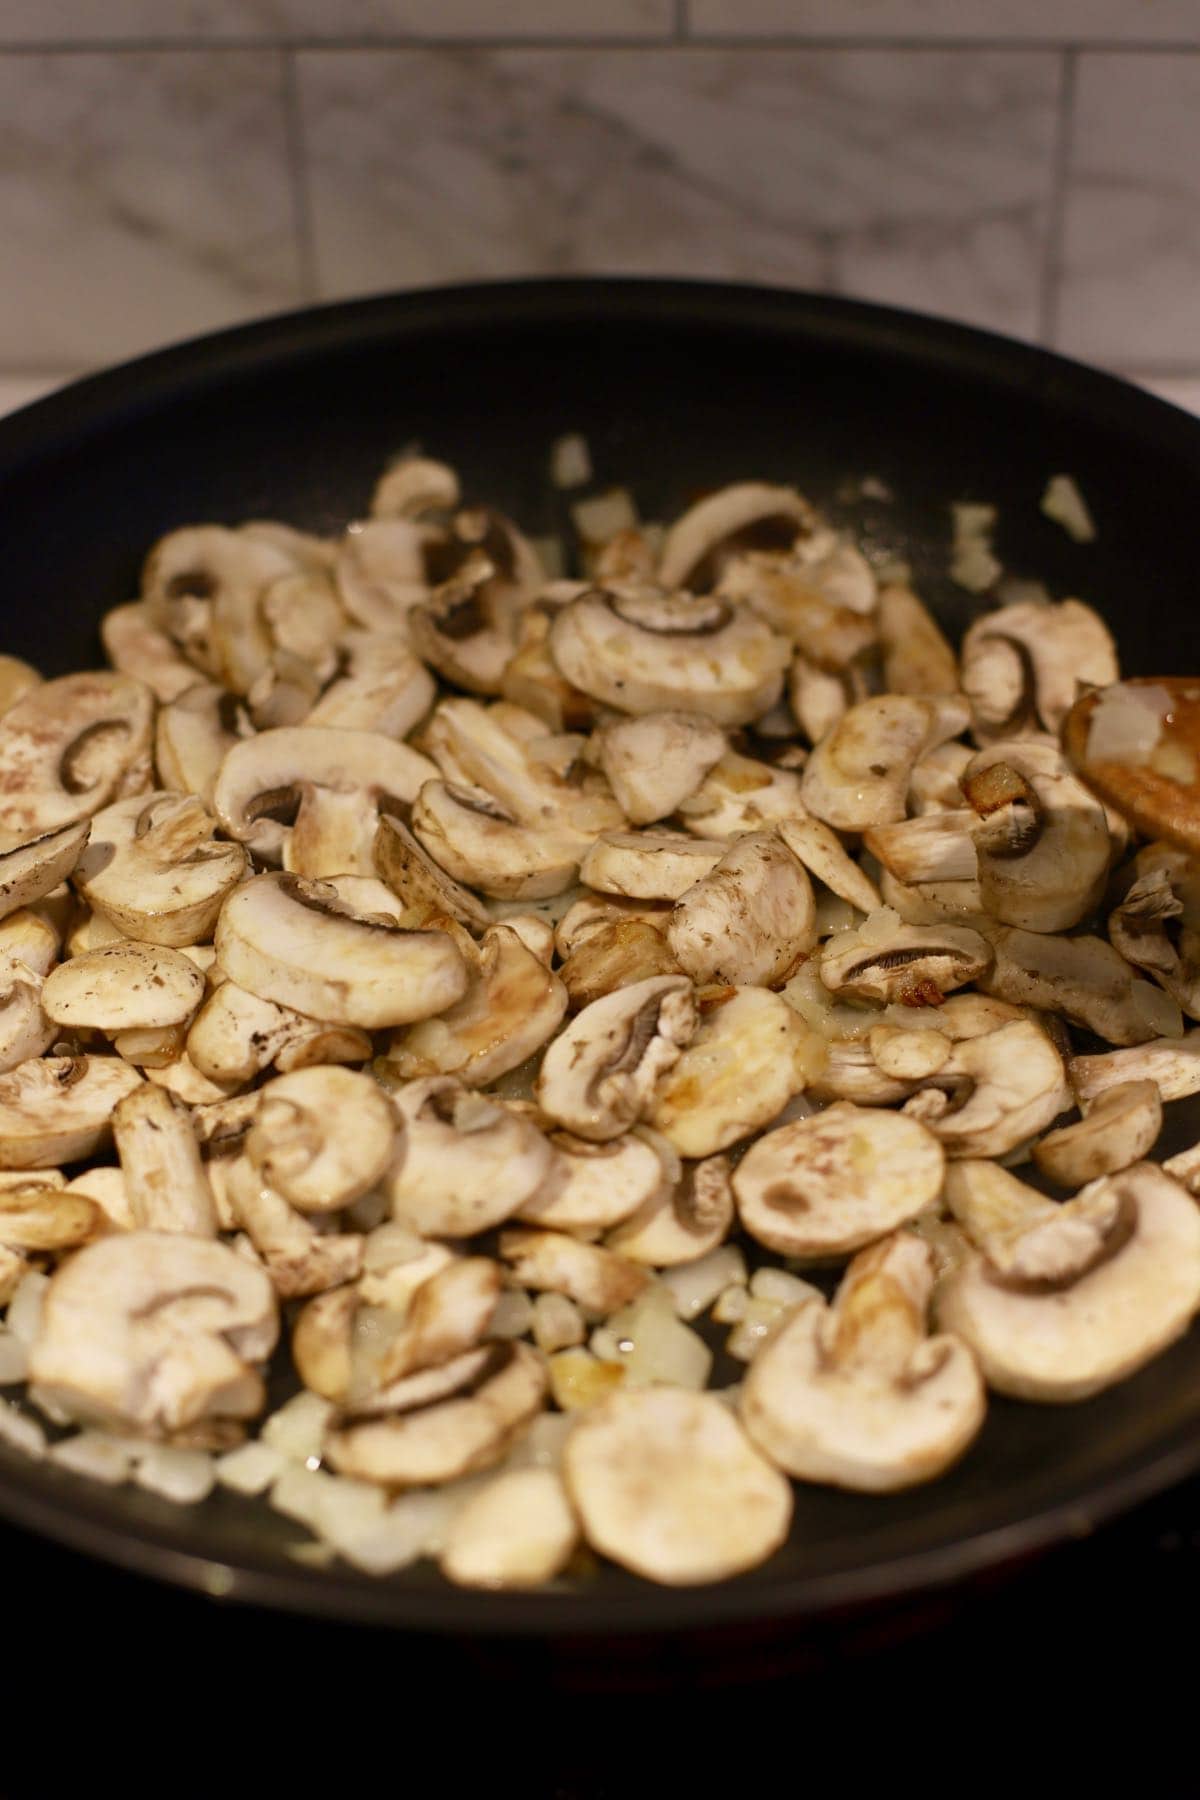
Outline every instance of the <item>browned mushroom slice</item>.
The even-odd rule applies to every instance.
[[[716,1156],[685,1166],[678,1180],[665,1175],[661,1190],[609,1234],[606,1243],[627,1259],[656,1268],[665,1268],[698,1260],[722,1244],[733,1226],[734,1202],[728,1158]]]
[[[141,1084],[142,1077],[121,1058],[98,1056],[53,1056],[25,1062],[0,1077],[0,1168],[43,1168],[81,1160],[95,1151],[110,1135],[114,1108],[123,1097]]]
[[[66,676],[34,688],[0,719],[0,847],[7,848],[87,819],[117,796],[126,780],[149,773],[150,736],[155,702],[150,689],[132,677],[107,671]]]
[[[546,1051],[536,1085],[537,1101],[546,1114],[568,1130],[588,1140],[605,1141],[624,1133],[650,1106],[657,1082],[675,1063],[696,1028],[696,1011],[688,978],[667,976],[644,981],[592,1003],[577,1015]]]
[[[1001,923],[1044,932],[1062,931],[1079,922],[1099,900],[1111,859],[1111,842],[1103,808],[1068,770],[1056,745],[1044,740],[997,745],[974,758],[963,779],[963,791],[977,818],[973,828],[981,896],[985,910]]]
[[[457,882],[436,863],[400,819],[384,811],[380,817],[374,844],[374,858],[377,872],[408,911],[419,914],[444,913],[473,930],[483,930],[491,923],[490,914],[468,889]]]
[[[1043,730],[1056,734],[1082,687],[1104,687],[1118,678],[1116,651],[1106,625],[1093,610],[1077,600],[1066,600],[1055,606],[1024,600],[986,614],[967,631],[962,648],[962,685],[972,704],[976,740],[982,744],[1034,735]]]
[[[680,965],[697,981],[714,981],[734,985],[767,985],[784,979],[816,941],[815,903],[805,866],[774,833],[749,833],[735,840],[723,857],[676,902],[667,930],[668,942]]]
[[[658,576],[667,587],[688,587],[701,594],[714,584],[724,560],[750,550],[786,551],[812,531],[817,521],[811,505],[795,489],[756,481],[731,484],[693,504],[672,526],[663,545]]]
[[[822,983],[840,997],[898,1002],[912,1006],[939,1005],[945,994],[980,978],[992,963],[992,947],[979,932],[960,926],[918,927],[904,925],[884,911],[871,915],[860,930],[836,935],[822,953],[820,967]]]
[[[885,688],[890,692],[915,694],[954,693],[960,686],[957,657],[927,608],[908,587],[889,582],[881,588],[879,600],[879,631],[883,655]]]

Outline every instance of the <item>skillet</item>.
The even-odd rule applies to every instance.
[[[1116,380],[1036,349],[933,319],[846,301],[748,287],[610,280],[518,283],[423,292],[318,308],[186,344],[79,383],[0,424],[1,648],[56,674],[98,662],[98,619],[136,591],[140,558],[157,535],[189,521],[275,517],[322,530],[360,513],[383,462],[414,441],[461,468],[467,492],[496,502],[536,536],[560,525],[562,504],[546,477],[548,445],[567,429],[586,434],[601,481],[629,485],[647,518],[669,516],[702,491],[739,476],[793,482],[869,542],[905,555],[919,590],[956,634],[976,604],[947,578],[951,500],[986,500],[999,506],[997,552],[1008,570],[1093,602],[1112,624],[1127,672],[1160,674],[1200,667],[1200,613],[1194,601],[1194,529],[1200,509],[1200,422]],[[587,1584],[548,1594],[488,1596],[448,1588],[427,1564],[382,1581],[299,1565],[285,1553],[294,1530],[262,1505],[221,1493],[198,1509],[178,1509],[136,1489],[104,1490],[0,1448],[0,1516],[112,1563],[208,1593],[295,1611],[453,1634],[622,1634],[792,1620],[946,1581],[1064,1539],[1200,1468],[1200,1328],[1132,1380],[1081,1406],[1048,1409],[994,1399],[985,1430],[962,1465],[932,1486],[885,1498],[799,1488],[792,1539],[766,1567],[716,1589],[660,1590],[609,1569]],[[1079,547],[1037,509],[1048,476],[1072,472],[1100,524],[1097,544]],[[1200,1104],[1171,1107],[1161,1155],[1200,1137]],[[862,500],[856,481],[870,474],[895,498]]]

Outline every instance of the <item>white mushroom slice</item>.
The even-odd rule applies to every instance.
[[[550,647],[555,664],[570,683],[621,712],[639,714],[679,709],[699,711],[721,726],[745,724],[770,708],[779,697],[791,651],[789,645],[748,609],[716,598],[701,598],[620,584],[609,590],[592,590],[560,609],[551,626]]]
[[[325,1445],[326,1460],[342,1474],[396,1488],[417,1487],[448,1482],[501,1461],[514,1437],[542,1407],[547,1383],[544,1361],[530,1346],[516,1341],[473,1349],[438,1370],[422,1371],[387,1390],[391,1408],[383,1418],[344,1419],[329,1432]]]
[[[576,830],[551,825],[544,827],[528,826],[481,789],[463,789],[437,780],[424,785],[412,810],[412,829],[432,858],[457,881],[468,883],[490,897],[532,900],[557,895],[573,883],[584,847]]]
[[[888,1234],[926,1208],[940,1193],[945,1165],[942,1147],[924,1126],[898,1115],[840,1102],[811,1118],[795,1121],[763,1136],[752,1146],[734,1172],[733,1183],[741,1223],[754,1238],[774,1250],[808,1263],[843,1257]]]
[[[682,973],[662,931],[637,919],[621,920],[589,932],[563,963],[559,974],[568,995],[569,1010],[576,1012],[604,996],[654,977]]]
[[[535,913],[507,912],[500,921],[510,929],[546,969],[552,968],[555,954],[555,931],[552,921]]]
[[[962,685],[973,705],[975,738],[982,744],[1029,736],[1043,730],[1056,735],[1076,698],[1086,687],[1106,687],[1120,679],[1116,651],[1108,629],[1092,608],[1070,598],[1055,606],[1022,600],[985,615],[967,630],[962,647]]]
[[[345,634],[341,646],[347,670],[331,683],[309,711],[305,723],[313,727],[367,731],[398,739],[404,738],[429,710],[437,694],[434,679],[400,639],[380,633],[354,632]]]
[[[939,1139],[949,1157],[1001,1157],[1035,1137],[1071,1104],[1061,1056],[1042,1027],[1029,1021],[1018,1021],[976,1038],[961,1041],[925,1091],[910,1103]],[[946,1103],[935,1110],[925,1107],[934,1089]]]
[[[1159,1136],[1162,1123],[1162,1101],[1153,1080],[1122,1083],[1105,1091],[1079,1121],[1049,1133],[1034,1146],[1033,1157],[1038,1168],[1059,1186],[1074,1189],[1145,1159]]]
[[[687,977],[665,976],[640,982],[586,1006],[548,1047],[536,1082],[536,1098],[543,1113],[579,1137],[600,1142],[619,1136],[648,1111],[658,1080],[675,1064],[696,1028],[696,1009]]]
[[[423,734],[422,743],[448,782],[481,789],[527,827],[577,833],[580,855],[598,832],[621,827],[625,821],[603,778],[588,774],[580,759],[585,740],[571,733],[548,737],[540,718],[504,700],[487,708],[470,699],[448,698],[440,702]]]
[[[414,922],[408,911],[386,885],[376,877],[340,874],[329,877],[327,885],[337,894],[338,898],[357,912],[367,917],[375,917],[403,926],[411,926]]]
[[[778,826],[784,820],[806,816],[801,797],[801,776],[791,768],[768,764],[729,750],[707,775],[691,798],[680,805],[680,815],[689,831],[710,839],[727,839],[749,832]]]
[[[851,681],[846,674],[828,672],[820,668],[801,653],[797,653],[793,659],[788,678],[787,691],[788,702],[802,732],[810,744],[816,745],[841,722],[851,704],[863,696],[851,692]]]
[[[19,1254],[23,1259],[28,1255],[56,1254],[77,1248],[99,1235],[104,1212],[93,1200],[62,1185],[50,1185],[31,1176],[22,1185],[5,1187],[0,1193],[0,1245],[5,1251]]]
[[[46,896],[72,873],[88,840],[90,823],[83,821],[20,843],[0,854],[0,920],[20,908],[29,906]]]
[[[1070,772],[1057,745],[1044,741],[999,744],[974,758],[963,779],[963,791],[978,817],[973,828],[983,909],[1000,922],[1042,932],[1060,932],[1079,922],[1099,901],[1111,859],[1111,845],[1104,808]]]
[[[737,839],[710,872],[695,883],[674,906],[667,932],[668,942],[682,968],[698,982],[717,982],[732,985],[767,985],[784,979],[816,942],[815,902],[805,866],[774,833],[751,833]]]
[[[662,711],[614,721],[596,732],[595,746],[599,762],[627,819],[634,825],[649,825],[672,814],[681,802],[691,797],[727,749],[725,735],[712,720],[699,713]]]
[[[955,740],[936,746],[919,759],[911,774],[908,799],[910,812],[919,817],[931,813],[962,810],[961,778],[975,753],[971,747]]]
[[[567,1011],[567,992],[562,981],[545,966],[508,925],[493,925],[485,932],[471,968],[470,984],[464,998],[438,1015],[410,1026],[392,1038],[386,1057],[403,1078],[452,1073],[468,1086],[483,1087],[524,1062],[552,1038]]]
[[[184,1023],[195,1012],[204,994],[204,976],[186,956],[175,950],[128,940],[72,958],[52,971],[43,985],[42,1004],[47,1016],[62,1025],[114,1033],[126,1030],[168,1027]]]
[[[142,1065],[148,1080],[166,1089],[189,1106],[200,1106],[217,1103],[226,1098],[241,1084],[235,1081],[219,1083],[202,1074],[185,1051],[173,1061],[160,1066]]]
[[[42,676],[33,666],[13,656],[0,655],[0,716],[7,712],[23,697],[42,682]]]
[[[657,1197],[667,1184],[662,1163],[652,1146],[632,1133],[600,1144],[557,1131],[549,1135],[554,1154],[546,1179],[517,1214],[525,1222],[591,1239],[624,1220]]]
[[[885,868],[880,875],[880,891],[884,904],[892,908],[906,924],[921,925],[962,923],[976,926],[985,917],[978,880],[922,884],[912,886],[899,882]]]
[[[878,627],[871,615],[875,606],[875,582],[871,570],[857,550],[822,534],[825,543],[835,545],[825,556],[792,555],[784,559],[766,552],[748,552],[725,564],[716,591],[722,596],[747,604],[775,630],[792,641],[801,653],[824,669],[843,671],[875,648]]]
[[[846,1101],[865,1106],[887,1106],[910,1097],[914,1091],[915,1079],[877,1062],[868,1036],[861,1039],[841,1039],[828,1042],[824,1067],[813,1079],[808,1091],[816,1099]],[[864,1025],[869,1027],[871,1017],[876,1015],[869,1015]]]
[[[266,1392],[259,1369],[274,1348],[278,1331],[277,1306],[265,1271],[218,1242],[181,1234],[138,1231],[105,1237],[77,1252],[51,1279],[31,1357],[31,1376],[41,1395],[73,1419],[154,1437],[174,1435],[205,1420],[252,1419],[263,1407]]]
[[[426,567],[426,549],[442,536],[437,530],[408,519],[392,518],[351,523],[337,549],[333,572],[338,596],[350,617],[369,630],[394,633],[404,631],[410,610],[428,597],[429,583]]]
[[[109,1137],[114,1109],[119,1101],[142,1083],[138,1072],[118,1057],[62,1055],[27,1061],[0,1077],[0,1168],[17,1169],[40,1168],[78,1161],[95,1152]]]
[[[777,828],[780,838],[805,867],[836,895],[857,909],[868,914],[877,910],[882,904],[878,890],[873,882],[849,856],[833,830],[821,820],[808,816],[794,816],[780,821]]]
[[[225,1165],[224,1184],[237,1224],[243,1228],[261,1258],[281,1299],[309,1296],[357,1279],[362,1270],[363,1240],[361,1234],[320,1233],[310,1221],[267,1184],[246,1157],[236,1156]]]
[[[499,695],[504,673],[515,648],[516,634],[511,612],[492,598],[496,591],[507,592],[509,588],[497,563],[482,550],[477,550],[423,602],[413,607],[407,615],[407,628],[414,648],[426,663],[453,684],[479,695]]]
[[[1175,1039],[1162,1039],[1111,1052],[1073,1057],[1069,1065],[1070,1082],[1081,1103],[1090,1103],[1115,1085],[1146,1079],[1154,1081],[1164,1102],[1185,1098],[1200,1091],[1200,1028],[1196,1028]]]
[[[557,1231],[511,1228],[500,1233],[499,1255],[510,1265],[514,1281],[523,1288],[565,1294],[592,1319],[605,1318],[630,1302],[643,1290],[650,1278],[644,1268],[612,1251]]]
[[[151,608],[143,601],[118,606],[106,613],[101,623],[101,636],[108,659],[114,668],[144,682],[164,704],[173,700],[197,681],[197,669],[180,652],[168,636],[154,622]]]
[[[722,558],[754,549],[783,551],[812,532],[817,521],[811,505],[795,489],[754,481],[731,484],[697,502],[674,523],[663,542],[658,579],[669,589],[694,584],[696,592],[705,592],[716,580]]]
[[[1182,1021],[1177,1007],[1157,986],[1138,979],[1125,960],[1103,939],[1087,935],[1068,937],[990,925],[987,932],[994,951],[994,966],[979,978],[981,990],[1016,1004],[1056,1013],[1116,1045],[1137,1045],[1159,1035],[1182,1036]]]
[[[678,1180],[668,1175],[657,1193],[607,1236],[607,1245],[628,1260],[660,1269],[696,1261],[723,1243],[734,1223],[734,1202],[728,1158],[717,1156],[686,1166]]]
[[[102,1216],[101,1223],[103,1230],[129,1231],[135,1228],[135,1219],[124,1176],[120,1168],[105,1166],[89,1168],[67,1184],[69,1192],[93,1202]]]
[[[676,900],[716,866],[728,848],[723,842],[665,832],[608,832],[601,835],[583,857],[579,872],[581,881],[597,891],[626,898],[653,900]]]
[[[72,880],[88,902],[129,937],[178,949],[209,939],[225,898],[245,875],[248,859],[239,845],[214,841],[218,824],[197,797],[158,791],[120,801],[101,811],[93,822],[91,839],[80,858]]]
[[[808,810],[838,830],[860,831],[903,818],[910,779],[918,759],[936,742],[955,733],[940,729],[931,701],[907,695],[881,695],[859,702],[817,743],[802,773],[802,797]]]
[[[1002,1270],[991,1259],[988,1246],[971,1252],[942,1282],[937,1301],[938,1323],[964,1338],[976,1354],[989,1386],[1024,1399],[1063,1403],[1085,1399],[1133,1373],[1183,1334],[1200,1306],[1200,1212],[1190,1194],[1153,1164],[1141,1163],[1090,1185],[1074,1200],[1040,1215],[1031,1205],[1031,1224],[1011,1237],[1009,1267]],[[978,1227],[973,1216],[967,1223],[973,1237]]]
[[[337,547],[334,540],[275,519],[255,519],[244,522],[238,529],[241,536],[270,545],[287,558],[295,569],[320,571],[332,569]]]
[[[1192,877],[1190,859],[1163,847],[1150,846],[1137,857],[1138,877],[1119,906],[1109,915],[1108,928],[1113,945],[1125,961],[1146,972],[1192,1018],[1200,1017],[1200,934],[1193,895],[1188,891]]]
[[[491,921],[488,912],[469,890],[453,879],[434,861],[400,819],[384,811],[379,820],[374,846],[375,866],[381,878],[408,910],[415,914],[444,913],[472,930],[484,930]]]
[[[977,861],[972,829],[977,817],[969,808],[933,812],[875,827],[864,834],[864,848],[898,880],[907,885],[977,880]]]
[[[781,997],[754,986],[736,989],[731,998],[702,1017],[696,1035],[657,1087],[647,1119],[684,1158],[708,1157],[769,1124],[824,1066],[825,1044]]]
[[[750,1442],[731,1410],[717,1396],[670,1388],[650,1388],[615,1394],[579,1416],[565,1444],[563,1476],[591,1547],[640,1575],[668,1585],[683,1586],[726,1579],[764,1562],[786,1539],[792,1515],[792,1491],[787,1481]]]
[[[263,592],[260,606],[276,650],[304,665],[319,684],[335,676],[341,659],[341,646],[348,622],[333,583],[329,567],[311,564],[272,582]]]
[[[0,848],[8,848],[85,820],[116,797],[133,774],[148,769],[151,731],[155,701],[150,689],[133,677],[107,671],[66,676],[37,686],[0,718]]]
[[[442,1573],[458,1586],[491,1590],[534,1588],[552,1580],[567,1565],[579,1538],[579,1528],[559,1474],[550,1468],[533,1467],[510,1470],[497,1476],[453,1514],[438,1560]]]
[[[215,1237],[217,1229],[215,1205],[187,1109],[163,1088],[145,1082],[123,1098],[113,1112],[113,1134],[135,1227],[160,1232],[183,1232],[199,1237]]]
[[[282,1075],[260,1090],[257,1112],[246,1140],[246,1154],[265,1182],[304,1213],[326,1213],[347,1205],[376,1185],[391,1164],[396,1137],[395,1114],[385,1095],[368,1076],[339,1067],[313,1067]]]
[[[252,726],[244,707],[226,689],[201,681],[159,710],[155,738],[155,763],[164,789],[197,795],[206,806],[210,804],[219,770],[229,749],[252,735]]]
[[[915,927],[897,923],[888,929],[876,929],[875,921],[887,916],[876,913],[858,931],[839,934],[824,947],[820,962],[821,980],[830,991],[842,997],[894,1001],[913,1006],[939,1005],[945,994],[980,978],[990,966],[993,953],[986,937],[964,926]]]
[[[410,1083],[393,1096],[406,1125],[399,1157],[387,1180],[394,1217],[425,1237],[465,1237],[490,1228],[517,1213],[544,1184],[554,1158],[551,1146],[536,1126],[486,1097],[472,1092],[450,1077],[435,1077]]]
[[[227,979],[209,996],[195,1017],[187,1037],[187,1054],[200,1078],[226,1087],[248,1082],[274,1062],[285,1069],[324,1063],[352,1063],[366,1060],[372,1052],[371,1038],[357,1029],[320,1022],[256,996]]]
[[[170,1027],[136,1028],[114,1032],[111,1036],[112,1045],[116,1053],[145,1071],[152,1067],[164,1067],[174,1060],[185,1050],[187,1034],[186,1026],[182,1023]]]
[[[238,694],[245,694],[270,658],[271,642],[259,605],[268,584],[296,570],[295,555],[264,538],[213,525],[185,527],[161,538],[151,551],[143,568],[142,593],[152,620],[160,625],[196,668]]]
[[[376,1371],[381,1389],[421,1369],[443,1365],[476,1346],[487,1333],[501,1291],[502,1273],[499,1264],[487,1257],[473,1256],[456,1258],[421,1284],[414,1294],[404,1325],[383,1352]]]
[[[885,688],[892,693],[925,694],[957,692],[960,686],[957,657],[928,610],[912,590],[895,582],[882,586],[879,594],[878,625],[883,657]]]
[[[377,733],[320,729],[306,725],[264,732],[229,749],[214,788],[214,806],[224,829],[260,857],[274,862],[280,855],[289,869],[312,878],[341,873],[374,876],[373,848],[379,813],[386,801],[412,803],[422,784],[437,773],[434,765],[409,747]],[[295,808],[290,829],[270,815]]]
[[[306,1390],[330,1402],[341,1403],[349,1397],[355,1382],[355,1321],[361,1305],[361,1291],[356,1283],[325,1290],[307,1299],[297,1316],[292,1333],[291,1345],[292,1359]]]
[[[458,949],[444,932],[410,932],[378,917],[359,915],[339,899],[329,884],[306,881],[292,874],[264,874],[242,885],[227,901],[215,931],[218,964],[230,978],[250,992],[323,1021],[374,1030],[432,1016],[458,1001],[466,990],[469,975]]]
[[[364,1271],[358,1282],[358,1294],[364,1304],[380,1309],[401,1320],[405,1317],[418,1290],[457,1259],[455,1253],[442,1243],[425,1241],[403,1224],[388,1219],[367,1234],[364,1246]]]
[[[985,1388],[972,1353],[960,1338],[950,1335],[926,1336],[926,1312],[934,1283],[930,1248],[912,1234],[899,1233],[855,1256],[829,1306],[818,1297],[800,1304],[789,1314],[755,1357],[744,1381],[738,1410],[750,1438],[792,1477],[867,1492],[890,1492],[933,1479],[962,1456],[980,1429],[986,1410]]]
[[[887,1025],[872,1027],[868,1041],[870,1052],[880,1073],[886,1077],[902,1082],[923,1081],[939,1072],[952,1053],[952,1040],[939,1031],[931,1029],[910,1030]]]
[[[0,920],[0,1072],[15,1069],[25,1060],[40,1057],[55,1039],[56,1027],[44,1014],[40,1001],[45,978],[54,965],[58,945],[55,930],[32,911],[21,909]]]
[[[564,961],[573,955],[588,936],[604,927],[630,922],[644,923],[664,931],[672,909],[665,903],[647,902],[643,903],[585,892],[582,897],[573,901],[565,911],[555,927],[555,943],[558,954]]]
[[[460,489],[457,475],[449,465],[417,454],[405,454],[389,465],[377,483],[371,498],[370,511],[373,518],[418,519],[427,514],[453,511],[460,503]]]

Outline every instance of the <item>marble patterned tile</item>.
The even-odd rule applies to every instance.
[[[151,53],[0,56],[0,242],[4,250],[0,286],[0,367],[36,369],[101,364],[162,343],[296,303],[302,298],[286,152],[282,59],[275,53]]]
[[[983,40],[1200,42],[1200,17],[1194,0],[1000,0],[880,0],[687,0],[689,23],[693,32],[741,38],[758,36],[851,39],[890,38],[916,42],[925,39]]]
[[[694,50],[503,51],[495,52],[310,53],[297,58],[320,286],[327,295],[441,281],[538,273],[623,272],[744,278],[852,293],[966,318],[1025,335],[1035,331],[1060,63],[1053,53]]]
[[[669,36],[674,26],[674,0],[4,0],[0,7],[0,43],[110,42],[143,39],[252,39],[392,37],[414,36],[436,38],[475,37],[517,41],[531,36],[596,38]]]
[[[1200,53],[1188,55],[1086,54],[1079,62],[1065,211],[1057,342],[1084,358],[1129,366],[1200,366]]]

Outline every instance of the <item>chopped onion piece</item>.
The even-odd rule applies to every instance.
[[[739,1284],[724,1289],[712,1307],[711,1316],[714,1322],[722,1324],[736,1324],[744,1318],[750,1302],[750,1295],[747,1287]]]
[[[262,1440],[277,1449],[290,1460],[301,1464],[320,1459],[326,1431],[335,1411],[332,1403],[306,1390],[295,1396],[265,1421],[261,1431]]]
[[[763,1297],[752,1297],[741,1320],[726,1341],[726,1352],[739,1361],[748,1362],[752,1361],[772,1327],[787,1309],[780,1301]]]
[[[625,489],[617,488],[598,496],[577,502],[570,509],[573,522],[585,544],[598,547],[607,544],[621,532],[636,528],[638,521],[637,510],[629,493]]]
[[[812,1300],[821,1298],[820,1290],[810,1283],[784,1270],[770,1266],[763,1266],[756,1270],[749,1280],[749,1293],[756,1299],[772,1301],[788,1307]]]
[[[74,1473],[111,1485],[120,1485],[129,1478],[133,1461],[123,1443],[105,1434],[86,1430],[55,1445],[49,1452],[49,1459]]]
[[[508,1289],[501,1293],[494,1309],[488,1330],[489,1337],[501,1339],[515,1339],[523,1336],[531,1330],[533,1322],[533,1308],[529,1295],[522,1289]]]
[[[586,485],[592,478],[592,461],[588,442],[581,434],[573,432],[563,435],[554,441],[551,451],[551,479],[554,486],[561,490]]]
[[[686,1321],[693,1319],[706,1310],[726,1287],[746,1283],[746,1266],[741,1250],[735,1245],[727,1244],[690,1263],[677,1265],[665,1271],[661,1277],[662,1284],[673,1295],[677,1316]]]
[[[14,1384],[24,1380],[28,1374],[29,1360],[29,1346],[20,1338],[8,1330],[0,1330],[0,1387]]]
[[[21,1277],[10,1301],[6,1318],[7,1329],[24,1344],[32,1345],[38,1333],[44,1297],[50,1278],[36,1270],[31,1270]]]
[[[18,1410],[16,1406],[7,1402],[0,1402],[0,1441],[35,1458],[39,1458],[44,1454],[46,1447],[45,1435],[39,1423]]]
[[[587,1329],[582,1312],[566,1295],[550,1292],[538,1294],[532,1306],[534,1340],[540,1350],[548,1354],[583,1344],[587,1336]]]
[[[572,1425],[570,1417],[564,1413],[541,1413],[519,1439],[504,1466],[511,1468],[532,1466],[558,1469],[561,1462],[564,1445]]]
[[[253,1440],[230,1451],[217,1458],[215,1465],[216,1480],[222,1485],[242,1494],[255,1495],[263,1493],[287,1466],[287,1459],[277,1447],[261,1440]]]
[[[1040,504],[1043,514],[1063,527],[1070,537],[1080,544],[1095,541],[1097,533],[1091,513],[1077,484],[1069,474],[1056,474],[1050,478]]]
[[[595,1405],[624,1383],[625,1373],[624,1363],[601,1362],[587,1348],[575,1348],[552,1355],[547,1363],[551,1391],[554,1401],[564,1413]]]
[[[135,1484],[177,1504],[194,1504],[204,1499],[212,1490],[216,1480],[213,1458],[202,1451],[178,1449],[168,1446],[153,1446],[137,1464],[134,1475]]]

